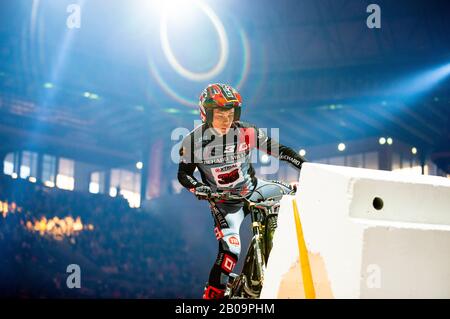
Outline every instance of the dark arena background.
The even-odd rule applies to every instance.
[[[198,96],[209,83],[228,83],[238,90],[243,98],[242,119],[263,128],[278,128],[280,142],[291,147],[311,162],[445,177],[450,175],[450,6],[448,1],[282,0],[207,1],[109,0],[2,0],[0,4],[0,297],[12,298],[200,298],[217,253],[217,243],[207,202],[198,200],[177,182],[178,152],[182,136],[201,123],[198,107]],[[263,154],[254,166],[259,177],[293,183],[299,180],[298,170],[283,162],[275,173],[264,172],[270,160]],[[250,222],[247,218],[241,228],[244,248],[250,239]],[[70,288],[68,277],[75,271],[81,272],[81,286]]]

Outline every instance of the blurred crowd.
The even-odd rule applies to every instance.
[[[73,236],[84,229],[87,230],[93,230],[94,226],[91,224],[85,225],[84,226],[79,216],[75,219],[71,216],[67,216],[64,218],[60,218],[56,216],[52,218],[48,219],[44,216],[39,220],[35,220],[34,222],[26,221],[26,229],[33,232],[38,232],[41,236],[48,235],[52,236],[56,240],[63,240],[66,236],[70,237]]]
[[[192,255],[192,248],[179,234],[175,226],[162,220],[163,216],[146,211],[129,207],[128,202],[122,197],[112,197],[105,195],[61,190],[0,174],[0,255],[3,257],[0,262],[0,296],[7,297],[38,298],[197,298],[201,296],[205,274],[196,271],[196,257]],[[67,266],[71,264],[78,264],[81,270],[81,289],[69,289],[66,284],[68,275]]]

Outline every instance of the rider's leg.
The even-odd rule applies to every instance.
[[[216,236],[219,241],[219,251],[215,262],[210,272],[209,280],[203,296],[204,299],[213,299],[222,298],[228,281],[229,275],[233,270],[238,260],[241,249],[239,230],[241,223],[245,216],[242,207],[231,206],[223,204],[224,205],[220,205],[220,211],[224,213],[224,218],[226,221],[226,225],[221,225],[226,227],[217,226],[215,229]]]
[[[238,260],[241,248],[240,243],[239,228],[245,216],[242,206],[222,204],[217,204],[218,211],[216,211],[216,226],[220,220],[224,221],[221,226],[217,226],[215,230],[216,237],[219,241],[219,252],[216,261],[211,270],[209,278],[209,283],[205,289],[204,299],[222,298],[225,290],[226,284],[228,282],[229,274],[235,266]],[[276,181],[267,181],[262,179],[258,179],[255,191],[249,199],[253,201],[263,200],[272,197],[280,200],[282,195],[290,193],[292,190],[289,185]]]
[[[281,200],[282,195],[290,193],[292,191],[291,187],[287,184],[277,181],[269,181],[261,179],[258,179],[256,188],[252,195],[251,194],[250,200],[253,201],[264,200],[271,197],[275,197],[275,200]]]

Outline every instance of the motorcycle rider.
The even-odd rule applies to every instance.
[[[195,194],[200,199],[206,199],[203,194],[219,191],[225,191],[245,196],[252,201],[262,200],[269,197],[280,196],[292,192],[290,185],[277,181],[267,181],[256,177],[251,161],[252,150],[256,148],[282,160],[290,163],[299,170],[305,159],[292,149],[281,144],[267,136],[264,131],[249,123],[240,121],[242,102],[241,96],[234,88],[225,84],[215,83],[207,86],[200,96],[199,103],[200,115],[203,123],[183,139],[180,151],[180,160],[178,172],[178,179],[181,184]],[[203,295],[203,299],[216,299],[223,298],[229,275],[237,263],[241,249],[239,230],[241,224],[247,212],[243,208],[243,202],[221,200],[211,207],[215,225],[214,231],[219,244],[218,254],[216,260],[211,269],[208,282]],[[197,180],[194,176],[195,169],[200,171],[201,181]]]

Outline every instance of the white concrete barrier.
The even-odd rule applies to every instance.
[[[316,298],[450,298],[450,180],[442,177],[406,175],[392,172],[307,163],[302,169],[300,180],[300,189],[295,198],[298,208],[307,249]],[[285,196],[282,201],[277,229],[274,238],[274,244],[267,268],[261,298],[305,298],[305,293],[299,259],[299,253],[292,201],[293,197]]]

